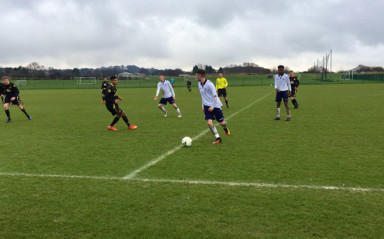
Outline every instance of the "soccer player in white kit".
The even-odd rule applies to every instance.
[[[205,115],[205,119],[211,131],[216,138],[216,140],[212,143],[215,144],[222,143],[222,139],[221,139],[219,134],[213,123],[213,120],[216,119],[223,128],[226,134],[226,135],[230,135],[230,131],[227,127],[227,123],[224,119],[224,116],[221,108],[222,104],[217,95],[215,86],[212,82],[205,78],[205,70],[199,69],[196,73],[196,78],[199,82],[198,85],[199,89],[202,99],[202,110]]]
[[[284,104],[287,112],[287,117],[286,121],[290,121],[291,120],[290,109],[288,103],[288,96],[292,89],[291,90],[291,85],[289,77],[284,72],[284,66],[279,64],[278,69],[278,73],[275,77],[275,84],[276,96],[275,101],[277,104],[277,114],[276,118],[273,119],[276,120],[280,120],[280,107],[282,98],[284,100]]]
[[[165,80],[164,75],[162,74],[161,73],[159,77],[160,81],[157,86],[157,91],[154,100],[157,100],[161,89],[163,96],[158,104],[159,109],[163,111],[164,113],[164,117],[167,117],[168,111],[163,107],[168,103],[170,103],[176,110],[180,119],[182,117],[180,110],[176,104],[175,101],[175,94],[173,88],[171,84],[168,80]]]

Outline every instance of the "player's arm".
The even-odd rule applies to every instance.
[[[215,90],[218,91],[219,79],[219,77],[216,81]]]
[[[11,99],[12,101],[16,99],[17,96],[19,96],[19,91],[16,85],[13,85],[12,91],[11,94]]]
[[[224,87],[225,89],[228,85],[228,83],[225,77],[224,80]]]
[[[160,84],[158,84],[156,94],[154,98],[154,100],[157,100],[158,98],[158,96],[160,92]]]
[[[211,104],[212,106],[208,109],[210,112],[213,111],[216,106],[217,100],[217,93],[214,86],[213,85],[212,83],[212,87],[209,87],[210,91],[211,95],[212,93],[213,98],[213,102]]]
[[[274,83],[276,92],[280,92],[280,91],[277,87],[277,75],[275,75],[275,78]]]
[[[291,85],[289,77],[286,77],[286,82],[288,86],[289,92],[290,94],[291,90],[292,92]]]

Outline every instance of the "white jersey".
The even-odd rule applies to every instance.
[[[284,74],[281,76],[277,74],[276,76],[275,74],[275,89],[277,89],[281,91],[287,91],[287,90],[291,91],[291,84],[289,78],[287,74]]]
[[[163,94],[163,98],[166,98],[175,97],[175,94],[172,86],[168,80],[166,80],[163,82],[160,81],[157,86],[157,90],[156,95],[157,96],[159,95],[160,91],[161,90]]]
[[[222,104],[217,95],[217,94],[215,86],[210,80],[206,79],[206,80],[202,85],[200,81],[198,84],[198,86],[202,99],[202,103],[203,107],[205,106],[217,108],[221,108]]]

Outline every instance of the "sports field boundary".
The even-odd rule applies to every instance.
[[[124,179],[132,179],[136,177],[136,175],[140,173],[150,167],[158,163],[170,155],[174,154],[176,152],[182,148],[182,146],[178,145],[165,153],[153,159],[139,168],[133,171],[124,177]],[[273,93],[275,91],[272,91],[267,94],[253,102],[236,112],[225,118],[227,121],[247,109],[251,107],[257,103]],[[192,142],[198,139],[210,131],[210,129],[209,128],[202,131],[197,135],[192,138]],[[217,122],[215,125],[218,126]]]
[[[339,186],[321,185],[304,185],[300,184],[296,185],[292,184],[270,183],[264,183],[260,182],[256,183],[252,182],[242,182],[220,181],[199,180],[175,179],[167,179],[145,178],[130,178],[111,176],[97,176],[75,175],[46,174],[20,173],[22,172],[0,172],[0,177],[24,177],[47,178],[74,179],[85,180],[93,180],[116,181],[136,182],[159,183],[188,184],[191,185],[211,185],[233,187],[244,187],[267,188],[273,189],[275,188],[279,189],[283,188],[288,189],[297,189],[337,191],[367,192],[384,192],[384,188],[374,188],[352,187]]]

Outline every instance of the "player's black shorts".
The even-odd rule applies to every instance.
[[[4,104],[9,103],[7,104],[12,103],[14,105],[19,105],[21,100],[19,96],[15,97],[15,100],[11,101],[11,99],[13,97],[6,97],[4,101]]]
[[[159,102],[159,104],[166,105],[167,103],[167,102],[171,104],[174,104],[175,103],[175,99],[174,101],[173,97],[168,97],[170,98],[161,98]]]
[[[113,102],[108,101],[105,103],[107,110],[108,108],[109,113],[110,111],[112,115],[122,115],[120,114],[124,111],[123,110],[119,108],[118,104],[116,104],[112,101]]]
[[[281,92],[276,92],[276,96],[275,101],[277,102],[281,102],[282,98],[284,101],[284,102],[288,102],[288,91],[279,91]]]
[[[215,119],[220,123],[224,121],[224,116],[221,108],[214,108],[214,109],[211,113],[208,109],[211,107],[203,105],[205,106],[204,107],[205,120],[212,119],[210,120],[215,120]]]
[[[227,97],[227,95],[226,88],[222,88],[224,89],[218,89],[218,95],[219,97],[224,96],[222,97]]]

